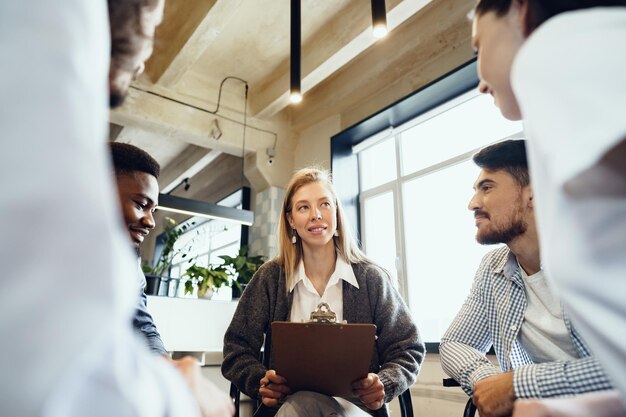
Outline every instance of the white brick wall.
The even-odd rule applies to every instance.
[[[270,187],[256,195],[256,201],[254,210],[255,216],[255,220],[250,231],[250,253],[254,255],[262,255],[270,259],[277,255],[277,236],[278,222],[283,199],[285,194],[285,190],[277,187]]]

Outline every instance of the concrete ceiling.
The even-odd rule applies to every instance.
[[[223,169],[226,164],[232,164],[231,170],[242,170],[237,160],[244,154],[263,154],[278,142],[279,153],[293,154],[299,132],[331,114],[343,114],[346,126],[380,109],[381,104],[390,103],[438,76],[428,65],[436,54],[444,55],[467,42],[469,29],[466,16],[474,0],[393,0],[386,0],[390,36],[377,43],[371,34],[371,13],[369,0],[302,0],[302,78],[304,101],[295,109],[288,101],[289,75],[289,0],[166,0],[164,21],[157,30],[154,54],[147,63],[145,73],[135,82],[124,107],[111,113],[111,139],[132,143],[148,151],[163,165],[161,187],[166,187],[188,172],[208,178],[211,165]],[[243,83],[231,79],[224,84],[220,111],[215,114],[220,83],[228,75],[246,80],[250,88],[245,108]],[[471,57],[471,48],[465,54],[455,55],[445,64],[453,68]],[[244,108],[247,127],[244,145],[243,131]],[[388,85],[394,85],[393,94],[384,91]],[[373,96],[378,97],[376,107],[370,103]],[[204,189],[203,198],[212,194]],[[215,123],[222,135],[215,133]]]

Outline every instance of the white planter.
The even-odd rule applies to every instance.
[[[212,288],[210,288],[202,295],[201,296],[199,292],[198,294],[198,298],[210,299],[212,298],[214,293],[214,289]]]

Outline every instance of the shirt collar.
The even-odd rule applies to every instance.
[[[507,255],[500,258],[495,266],[495,271],[503,274],[505,278],[510,280],[523,288],[524,285],[521,273],[521,268],[514,253],[509,249]]]
[[[341,279],[342,279],[353,286],[358,289],[359,286],[351,264],[346,261],[341,255],[337,254],[335,269],[329,280],[329,284],[333,285]],[[306,277],[303,260],[301,260],[292,277],[291,284],[288,292],[292,292],[296,285]]]
[[[507,249],[506,257],[501,255],[494,266],[494,271],[502,274],[508,279],[512,279],[514,274],[518,271],[519,265],[515,256],[512,251]]]

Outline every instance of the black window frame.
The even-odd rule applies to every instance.
[[[345,213],[352,225],[357,236],[361,236],[360,223],[360,206],[359,197],[360,193],[358,156],[351,151],[353,147],[368,138],[387,129],[397,127],[477,87],[479,80],[477,74],[477,63],[475,58],[401,99],[368,118],[354,125],[331,137],[331,170],[333,174],[333,183],[337,191],[338,196],[344,207]]]

